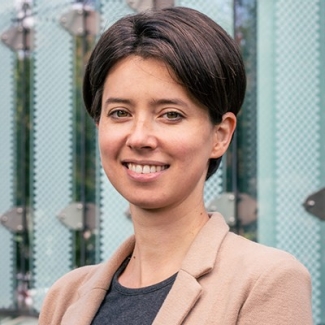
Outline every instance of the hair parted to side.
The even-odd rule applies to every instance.
[[[131,55],[136,55],[145,58],[153,58],[161,60],[172,70],[178,81],[200,104],[208,109],[212,123],[217,124],[221,122],[223,115],[227,112],[233,112],[236,116],[243,103],[246,86],[246,76],[242,58],[236,43],[220,26],[207,16],[193,9],[182,7],[173,7],[158,10],[154,10],[124,17],[119,20],[103,33],[92,53],[86,68],[83,85],[83,97],[87,111],[96,123],[100,119],[103,89],[106,78],[111,68],[120,60]],[[221,161],[221,157],[216,159],[211,159],[208,167],[207,179],[216,171]]]

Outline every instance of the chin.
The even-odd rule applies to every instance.
[[[159,204],[151,202],[138,202],[140,201],[135,202],[129,201],[131,205],[132,205],[137,208],[139,208],[145,210],[159,210],[164,208],[164,206],[163,204]]]
[[[132,205],[137,208],[145,210],[153,210],[151,211],[158,210],[162,210],[167,207],[171,205],[169,205],[165,202],[153,200],[151,198],[147,200],[139,200],[139,198],[137,198],[133,200],[131,199],[127,199],[131,205]]]

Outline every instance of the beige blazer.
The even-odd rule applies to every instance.
[[[154,321],[153,325],[174,325],[178,324],[195,325],[211,324],[226,325],[312,325],[311,300],[311,286],[309,274],[305,267],[292,256],[282,251],[255,243],[230,232],[222,216],[216,212],[201,230],[192,244],[183,262],[173,286]],[[83,267],[72,271],[57,281],[50,290],[44,302],[39,321],[39,325],[89,325],[104,298],[114,273],[125,259],[130,255],[134,246],[134,237],[125,242],[117,251],[110,260],[100,265]]]

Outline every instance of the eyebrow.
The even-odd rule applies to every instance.
[[[180,105],[178,106],[188,107],[188,104],[182,100],[178,98],[163,98],[161,99],[152,99],[150,104],[153,106],[168,105]],[[104,106],[106,107],[108,105],[114,103],[132,105],[133,103],[134,102],[130,100],[125,98],[115,97],[109,97],[109,98],[105,100]]]
[[[166,105],[177,105],[185,107],[188,107],[188,104],[182,100],[178,98],[168,98],[164,99],[154,99],[152,100],[152,104],[153,106]]]
[[[128,105],[132,104],[132,101],[131,101],[127,99],[115,97],[111,97],[105,100],[105,106],[104,104],[105,108],[108,104],[115,103],[130,104]]]

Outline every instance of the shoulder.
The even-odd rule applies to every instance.
[[[270,324],[312,324],[311,317],[311,277],[306,267],[292,255],[285,251],[259,244],[232,233],[228,233],[223,243],[218,256],[222,271],[226,278],[226,282],[230,284],[241,298],[241,309],[238,324],[251,324],[254,319],[257,323]]]
[[[304,278],[308,280],[310,276],[308,270],[292,255],[282,250],[257,243],[229,231],[229,227],[226,224],[221,214],[214,213],[209,221],[206,225],[196,249],[197,262],[202,263],[202,253],[205,258],[213,258],[213,265],[218,267],[212,267],[214,275],[218,277],[220,275],[232,278],[239,278],[246,283],[257,278],[265,272],[266,274],[275,275],[283,273],[297,272]],[[206,254],[212,250],[213,253]]]
[[[61,318],[67,308],[74,303],[79,299],[79,289],[91,279],[98,271],[101,267],[101,264],[97,265],[80,267],[69,272],[56,281],[51,287],[46,294],[46,296],[43,302],[41,311],[39,319],[39,324],[57,324],[61,323]]]
[[[296,269],[305,275],[309,275],[309,273],[305,266],[292,255],[286,251],[260,244],[247,239],[243,237],[230,232],[226,237],[223,243],[222,248],[223,252],[221,253],[232,257],[232,261],[241,263],[248,267],[251,265],[255,268],[259,268],[259,271],[268,270],[273,268],[282,269],[291,268]]]
[[[256,243],[230,232],[225,239],[222,247],[220,259],[224,269],[236,270],[232,276],[237,277],[236,281],[240,281],[243,285],[242,289],[246,290],[246,292],[255,292],[256,296],[273,293],[274,297],[281,296],[288,298],[287,295],[297,293],[298,296],[304,295],[304,300],[310,298],[311,292],[311,278],[308,270],[297,258],[285,251]]]
[[[85,266],[78,268],[75,269],[69,272],[57,280],[53,285],[50,290],[55,290],[59,288],[61,289],[67,286],[72,286],[81,285],[89,279],[100,269],[102,264],[97,264],[99,265],[93,265]]]
[[[229,234],[227,240],[230,243],[225,243],[226,250],[229,254],[228,246],[236,249],[232,254],[233,261],[239,269],[237,286],[240,287],[240,281],[244,299],[239,318],[239,324],[251,324],[252,319],[261,321],[258,323],[269,324],[312,324],[311,299],[311,278],[309,272],[305,266],[292,255],[287,252],[274,248],[265,246],[248,240],[234,234]]]
[[[97,264],[99,265],[94,265],[81,267],[73,270],[69,272],[57,280],[50,288],[46,294],[45,299],[43,303],[42,310],[49,305],[53,306],[57,303],[64,304],[69,304],[78,299],[79,295],[79,288],[90,280],[96,272],[100,269],[102,264]]]

